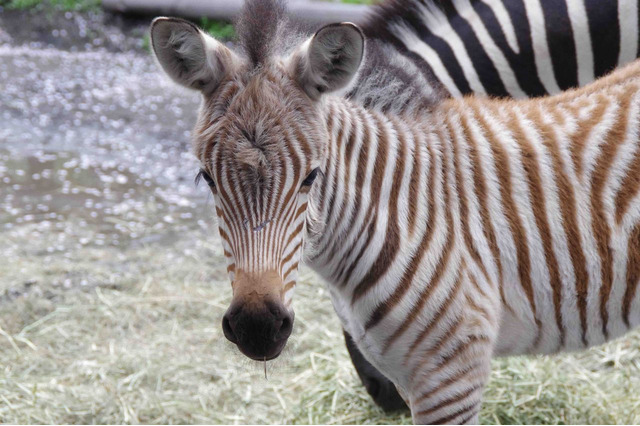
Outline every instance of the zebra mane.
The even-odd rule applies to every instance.
[[[236,21],[236,30],[238,46],[246,55],[252,68],[257,68],[264,64],[271,58],[285,55],[301,41],[298,29],[288,18],[286,0],[246,0],[242,10]]]
[[[433,77],[430,71],[422,68],[387,42],[372,38],[367,40],[365,58],[357,78],[347,96],[352,101],[359,104],[368,109],[399,114],[412,113],[418,111],[430,110],[448,96],[446,91],[442,87]]]
[[[366,55],[357,80],[347,96],[352,100],[368,108],[388,112],[400,113],[421,110],[430,109],[449,95],[422,60],[413,60],[413,56],[391,31],[388,23],[397,21],[401,23],[410,22],[414,18],[417,4],[448,11],[452,6],[451,0],[386,0],[372,7],[372,11],[360,25],[366,37]]]

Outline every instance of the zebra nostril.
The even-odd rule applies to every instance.
[[[285,339],[289,337],[292,331],[293,325],[293,319],[288,315],[284,315],[286,316],[282,319],[282,323],[278,331],[275,336],[275,340],[278,341]]]
[[[223,328],[223,332],[226,338],[231,342],[237,345],[238,341],[230,321],[230,318],[233,314],[228,313],[223,316],[222,326]]]

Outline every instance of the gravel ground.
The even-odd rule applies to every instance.
[[[219,323],[231,297],[207,188],[192,185],[198,166],[187,147],[199,97],[178,89],[163,78],[141,44],[146,21],[133,22],[99,14],[61,14],[46,16],[4,11],[0,13],[0,301],[0,423],[409,423],[406,412],[388,416],[372,406],[353,370],[342,341],[340,327],[322,285],[312,273],[304,269],[296,300],[296,327],[285,355],[267,366],[267,380],[261,364],[250,362],[225,342]],[[516,358],[497,361],[482,415],[484,423],[640,423],[640,335],[636,334],[585,353],[558,357]]]

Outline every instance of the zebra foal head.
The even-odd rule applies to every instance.
[[[325,26],[308,39],[295,44],[287,51],[283,51],[283,9],[279,3],[259,0],[247,2],[238,31],[239,38],[238,49],[233,51],[189,22],[173,18],[157,18],[151,25],[151,41],[156,58],[166,74],[179,84],[201,92],[203,99],[195,131],[194,151],[201,163],[200,176],[208,183],[214,196],[216,212],[233,291],[232,302],[223,319],[223,334],[246,355],[255,360],[268,360],[279,356],[292,330],[294,316],[291,303],[306,230],[307,210],[322,179],[312,186],[326,163],[328,135],[322,110],[323,94],[343,88],[352,80],[362,60],[364,45],[363,35],[355,25],[346,23]]]

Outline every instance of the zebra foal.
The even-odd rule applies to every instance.
[[[407,400],[415,423],[477,423],[483,390],[489,376],[491,356],[581,349],[619,336],[640,323],[640,298],[637,286],[640,275],[640,145],[637,137],[640,114],[640,63],[634,63],[586,87],[551,97],[520,101],[481,98],[445,99],[419,86],[420,97],[384,99],[384,94],[347,98],[337,95],[359,72],[381,58],[364,58],[365,38],[357,26],[348,23],[328,25],[303,42],[286,36],[281,3],[249,0],[238,29],[239,49],[233,52],[186,21],[158,17],[151,28],[153,50],[164,71],[177,82],[204,95],[192,149],[202,163],[201,175],[211,187],[234,298],[223,320],[223,333],[248,357],[262,361],[278,357],[293,327],[292,297],[302,256],[327,282],[335,308],[344,326],[369,362],[392,380]],[[372,73],[378,85],[391,86],[395,76]]]

